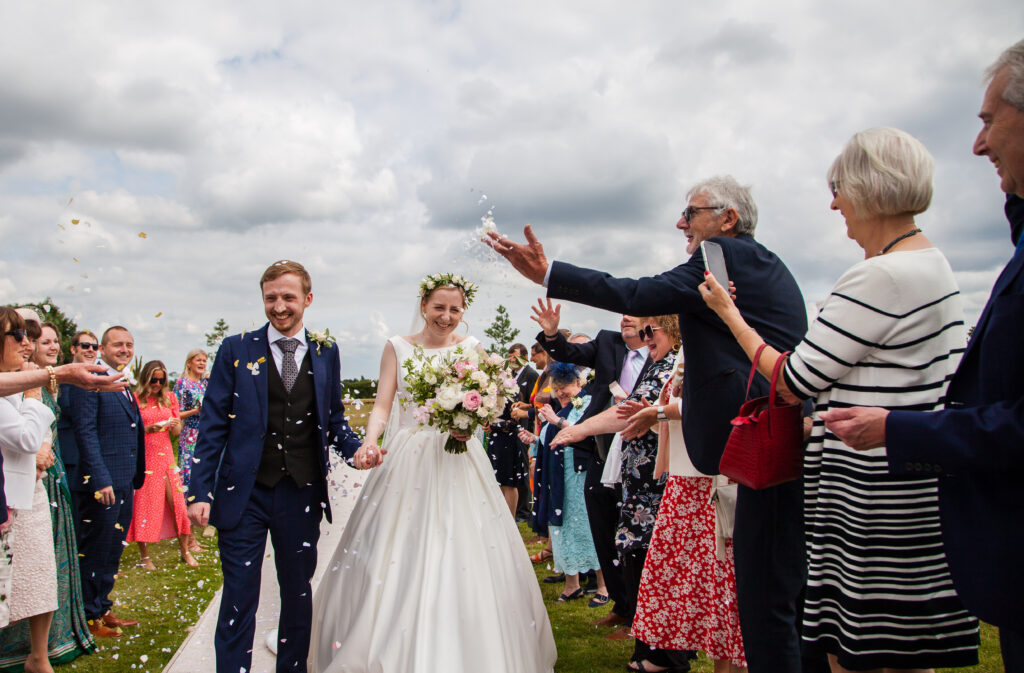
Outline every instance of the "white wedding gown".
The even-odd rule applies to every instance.
[[[382,465],[371,470],[314,597],[314,615],[309,670],[314,673],[549,673],[557,658],[549,620],[526,549],[494,477],[492,466],[479,440],[472,438],[464,454],[448,454],[443,448],[447,435],[419,425],[397,400],[404,389],[402,362],[413,355],[413,346],[398,336],[391,341],[399,362],[398,389],[383,442],[388,452]],[[469,336],[462,344],[475,348],[477,340]]]

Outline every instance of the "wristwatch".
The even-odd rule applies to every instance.
[[[657,407],[657,421],[669,421],[665,413],[665,405],[661,405]]]

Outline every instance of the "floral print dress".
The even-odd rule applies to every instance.
[[[194,414],[182,420],[182,429],[179,437],[178,456],[181,480],[186,490],[190,481],[190,472],[196,443],[198,438],[200,414]],[[180,412],[186,412],[201,406],[206,391],[207,379],[196,381],[190,379],[183,375],[176,382],[173,391],[178,400]]]
[[[622,504],[615,542],[620,557],[629,554],[643,553],[649,545],[667,476],[655,480],[654,471],[658,445],[658,435],[652,430],[640,437],[622,442]],[[675,353],[670,353],[661,359],[652,363],[627,399],[634,401],[646,400],[655,404],[664,385],[671,375],[675,361]]]

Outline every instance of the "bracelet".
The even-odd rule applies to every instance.
[[[58,389],[57,377],[56,372],[53,366],[46,366],[45,368],[49,375],[49,384],[51,392]]]

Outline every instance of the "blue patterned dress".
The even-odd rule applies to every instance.
[[[190,474],[195,447],[198,437],[200,414],[194,414],[182,420],[182,429],[178,441],[178,459],[182,484],[187,490],[190,480]],[[207,379],[196,381],[190,379],[183,375],[176,381],[173,391],[178,400],[180,412],[185,412],[196,408],[200,406],[206,391]]]
[[[571,445],[553,450],[556,460],[560,457],[563,485],[561,506],[554,509],[554,515],[549,523],[555,571],[572,575],[600,569],[591,532],[584,496],[586,470],[575,469],[574,449]],[[569,424],[575,424],[583,414],[590,400],[589,394],[575,397],[565,417]],[[546,444],[539,450],[552,451]]]

